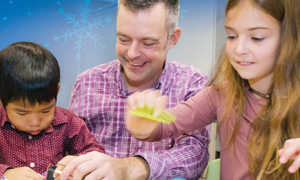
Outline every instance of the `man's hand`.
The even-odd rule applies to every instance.
[[[142,158],[136,157],[131,157],[119,159],[111,157],[105,154],[94,151],[81,156],[79,156],[71,160],[67,166],[63,169],[63,173],[61,175],[61,180],[67,180],[72,173],[73,177],[73,180],[82,180],[84,176],[86,180],[130,180],[146,180],[150,174],[148,165]]]
[[[26,167],[21,167],[19,168],[11,169],[7,169],[3,175],[3,177],[4,177],[9,180],[44,180],[44,177],[40,174],[31,169],[32,168]]]
[[[67,155],[69,156],[66,156],[57,163],[57,167],[56,170],[62,171],[69,162],[76,157],[78,156]],[[53,173],[53,176],[55,180],[60,180],[61,177],[59,173]]]

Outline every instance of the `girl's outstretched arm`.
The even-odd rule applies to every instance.
[[[151,92],[147,91],[136,93],[129,97],[127,101],[127,111],[133,111],[140,108],[149,107],[148,109],[152,115],[162,118],[165,123],[158,122],[150,119],[137,116],[127,113],[126,118],[126,129],[136,138],[141,140],[154,141],[158,141],[167,137],[171,137],[174,138],[186,133],[190,132],[212,123],[217,119],[217,112],[220,112],[220,119],[222,119],[222,106],[224,106],[224,95],[222,96],[220,92],[215,91],[213,87],[206,87],[194,96],[170,109],[165,110],[165,105],[168,99],[167,97],[159,96],[159,91],[155,91]],[[167,123],[174,120],[173,118],[177,120],[169,124]],[[217,111],[220,107],[221,111]]]

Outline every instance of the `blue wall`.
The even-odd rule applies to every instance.
[[[22,41],[32,41],[42,45],[48,49],[55,55],[59,62],[61,69],[61,82],[62,86],[58,98],[58,106],[68,108],[71,90],[76,80],[77,75],[86,70],[100,64],[116,59],[115,51],[116,35],[116,20],[117,0],[1,0],[0,7],[0,51],[13,42]],[[204,72],[208,73],[210,63],[214,57],[215,45],[215,28],[216,20],[215,15],[219,8],[222,13],[223,7],[215,7],[218,6],[215,0],[180,0],[181,8],[180,12],[179,25],[182,29],[182,37],[176,47],[170,51],[169,59],[173,61],[179,61],[196,66]]]

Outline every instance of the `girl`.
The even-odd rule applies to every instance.
[[[177,120],[169,125],[131,115],[127,116],[126,127],[135,137],[149,141],[156,141],[170,136],[174,137],[212,123],[216,118],[218,122],[221,150],[221,179],[226,180],[275,179],[287,179],[292,180],[299,179],[300,156],[296,157],[300,151],[300,139],[294,139],[300,137],[300,27],[300,0],[229,0],[226,7],[226,13],[225,28],[227,35],[226,49],[221,55],[214,72],[209,86],[187,101],[181,103],[175,107],[161,112],[165,100],[163,96],[158,97],[157,92],[145,92],[133,94],[129,99],[127,103],[129,110],[134,110],[138,107],[143,108],[145,104],[149,107],[154,109],[153,115],[161,115],[167,120],[170,113],[176,116]],[[295,159],[294,162],[287,159]]]

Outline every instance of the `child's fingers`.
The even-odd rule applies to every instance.
[[[155,90],[155,91],[150,92],[145,95],[146,107],[148,107],[144,109],[145,113],[150,114],[152,115],[153,113],[155,102],[155,100],[159,97],[160,93],[160,91],[159,90]]]
[[[34,179],[40,180],[41,178],[41,180],[44,179],[44,178],[45,177],[40,174],[34,171],[33,169],[27,167],[23,170],[27,171],[26,174],[26,176]]]
[[[278,160],[282,163],[286,163],[289,159],[293,159],[295,158],[295,154],[296,156],[300,150],[300,148],[299,139],[295,140],[296,139],[290,139],[292,140],[287,140],[284,145],[283,152],[281,152],[282,154],[280,159]]]
[[[294,144],[294,139],[290,139],[285,141],[283,149],[287,149],[290,145]]]
[[[137,93],[136,96],[137,107],[142,108],[144,108],[145,104],[145,98],[146,92],[144,91],[141,93]]]
[[[165,108],[166,103],[167,99],[166,96],[161,96],[157,98],[156,98],[153,112],[153,116],[157,116],[156,117],[160,115],[161,111],[163,111]]]
[[[293,146],[288,147],[290,148],[285,149],[280,159],[278,160],[282,163],[286,163],[290,158],[291,160],[291,157],[295,154],[296,150],[297,149]]]
[[[278,151],[278,155],[281,156],[283,155],[284,151],[284,149],[281,149]]]
[[[290,173],[294,173],[295,172],[299,169],[300,165],[300,156],[297,156],[294,161],[292,165],[290,166],[288,170]]]
[[[28,171],[27,176],[27,178],[32,179],[30,178],[37,180],[43,180],[44,178],[45,177],[40,174],[32,170],[33,171]]]
[[[136,92],[138,93],[135,93],[129,96],[126,101],[127,105],[127,106],[129,109],[127,110],[135,110],[137,105],[136,99],[136,95],[140,92]]]
[[[146,105],[148,108],[153,108],[155,103],[155,99],[159,97],[160,90],[159,92],[159,90],[155,90],[155,91],[150,92],[145,95]]]

